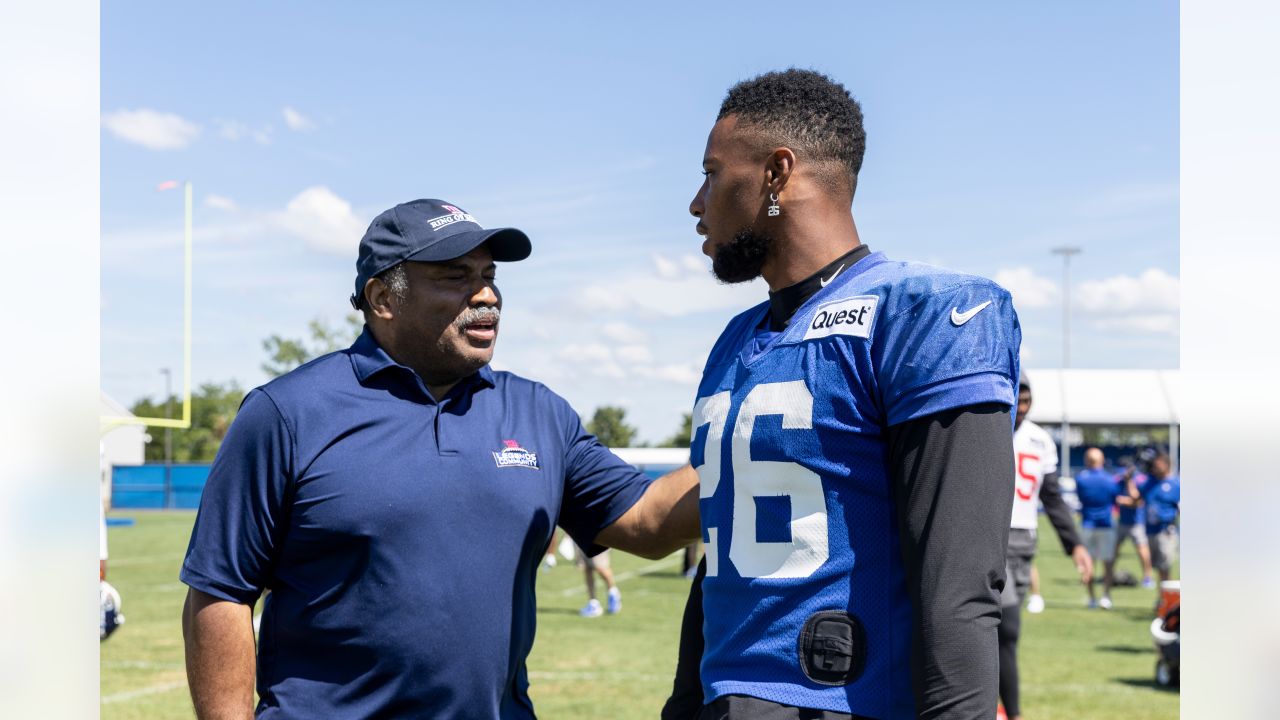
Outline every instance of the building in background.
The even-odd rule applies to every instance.
[[[103,426],[103,433],[100,438],[100,490],[103,502],[110,506],[113,470],[116,466],[136,466],[144,463],[145,444],[149,439],[146,427],[141,425]],[[100,416],[113,417],[132,417],[133,413],[102,391],[100,395]]]

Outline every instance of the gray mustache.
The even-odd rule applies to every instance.
[[[497,323],[500,316],[500,311],[495,307],[481,307],[479,308],[469,308],[462,313],[454,322],[455,327],[459,329],[463,329],[467,326],[478,323]]]

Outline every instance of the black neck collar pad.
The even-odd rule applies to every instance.
[[[775,292],[770,292],[770,330],[777,332],[785,329],[797,310],[811,297],[833,280],[838,274],[847,270],[860,260],[870,254],[870,248],[865,244],[858,247],[843,255],[804,280]]]

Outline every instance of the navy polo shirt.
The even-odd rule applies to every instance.
[[[385,717],[532,718],[525,661],[535,634],[535,572],[557,522],[584,548],[640,498],[650,481],[588,435],[568,403],[541,384],[487,367],[462,381],[437,403],[414,371],[393,361],[366,330],[351,348],[319,358],[249,393],[213,462],[180,577],[188,586],[222,599],[249,604],[268,588],[259,638],[257,680],[260,718],[362,718]]]

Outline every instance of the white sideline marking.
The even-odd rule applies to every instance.
[[[167,692],[180,688],[185,688],[187,685],[186,681],[178,681],[161,684],[129,691],[121,692],[101,697],[101,704],[109,704],[131,700],[140,697]]]
[[[653,573],[674,565],[681,557],[677,554],[660,561],[656,561],[632,571],[615,574],[615,583],[620,583],[627,580]],[[556,594],[560,597],[568,597],[585,592],[584,585],[580,582],[574,586],[562,590]]]

